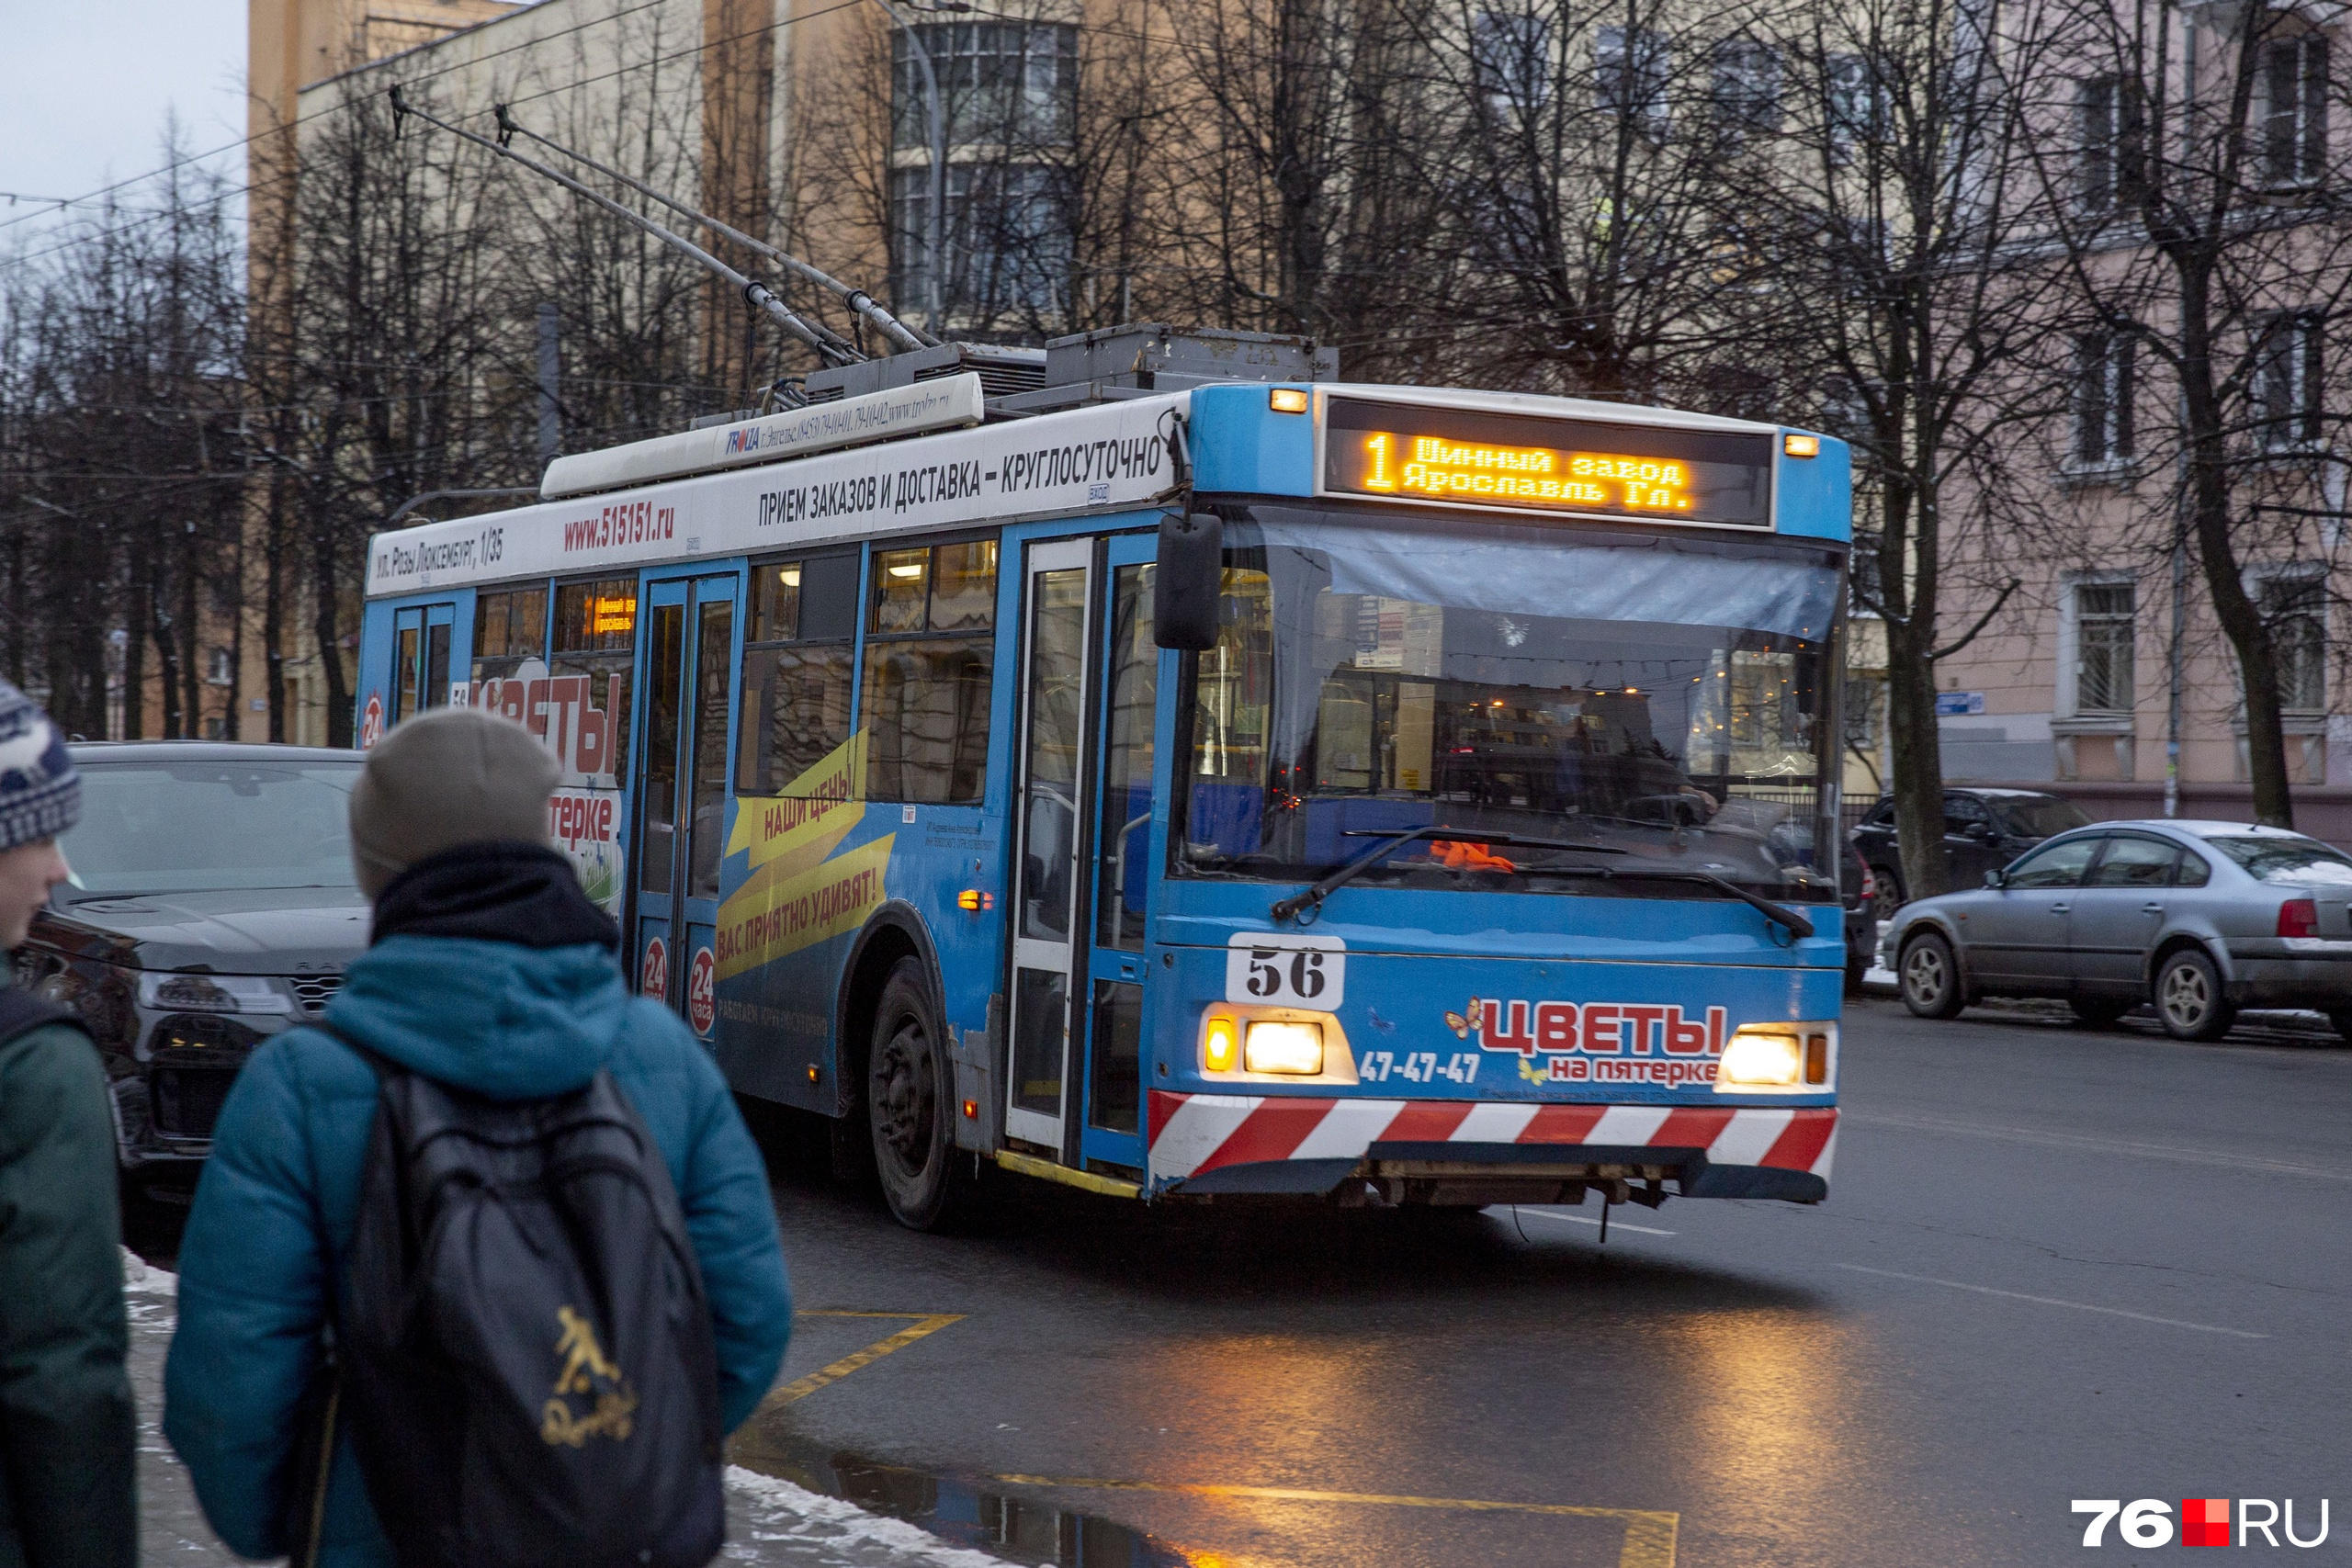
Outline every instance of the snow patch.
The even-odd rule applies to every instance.
[[[125,1247],[122,1251],[124,1287],[127,1292],[140,1292],[176,1298],[176,1274],[153,1266]]]
[[[757,1472],[741,1466],[729,1466],[726,1472],[727,1484],[747,1498],[778,1512],[755,1523],[766,1528],[753,1537],[758,1540],[816,1539],[840,1544],[866,1543],[910,1555],[940,1568],[1005,1568],[1005,1561],[978,1551],[956,1547],[905,1521],[872,1514],[846,1501],[814,1493],[787,1481]]]

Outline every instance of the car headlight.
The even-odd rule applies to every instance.
[[[265,976],[149,972],[140,976],[139,998],[141,1005],[151,1010],[183,1012],[239,1012],[263,1014],[291,1013],[293,999]]]
[[[1324,1045],[1321,1027],[1315,1023],[1256,1019],[1249,1023],[1244,1037],[1243,1063],[1250,1072],[1306,1076],[1317,1076],[1323,1071]]]
[[[1718,1065],[1717,1089],[1732,1090],[1782,1089],[1812,1090],[1828,1087],[1837,1025],[1831,1021],[1741,1025],[1726,1043]]]

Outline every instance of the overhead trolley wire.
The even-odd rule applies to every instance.
[[[833,333],[808,322],[764,285],[726,264],[709,252],[543,163],[491,139],[449,123],[407,103],[398,85],[388,90],[397,127],[401,117],[412,114],[424,122],[455,135],[542,175],[666,243],[741,288],[746,300],[817,353],[829,365],[853,364],[865,357]]]

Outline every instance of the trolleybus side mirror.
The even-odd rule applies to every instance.
[[[1222,582],[1222,520],[1213,513],[1164,514],[1159,526],[1154,577],[1154,639],[1159,648],[1204,652],[1217,645]]]

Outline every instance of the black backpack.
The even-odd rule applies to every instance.
[[[354,1445],[374,1508],[402,1568],[700,1568],[724,1545],[722,1454],[713,1330],[695,1258],[661,1150],[607,1070],[575,1092],[527,1102],[495,1102],[416,1075],[345,1039],[379,1075],[379,1107],[366,1158],[336,1352]]]

